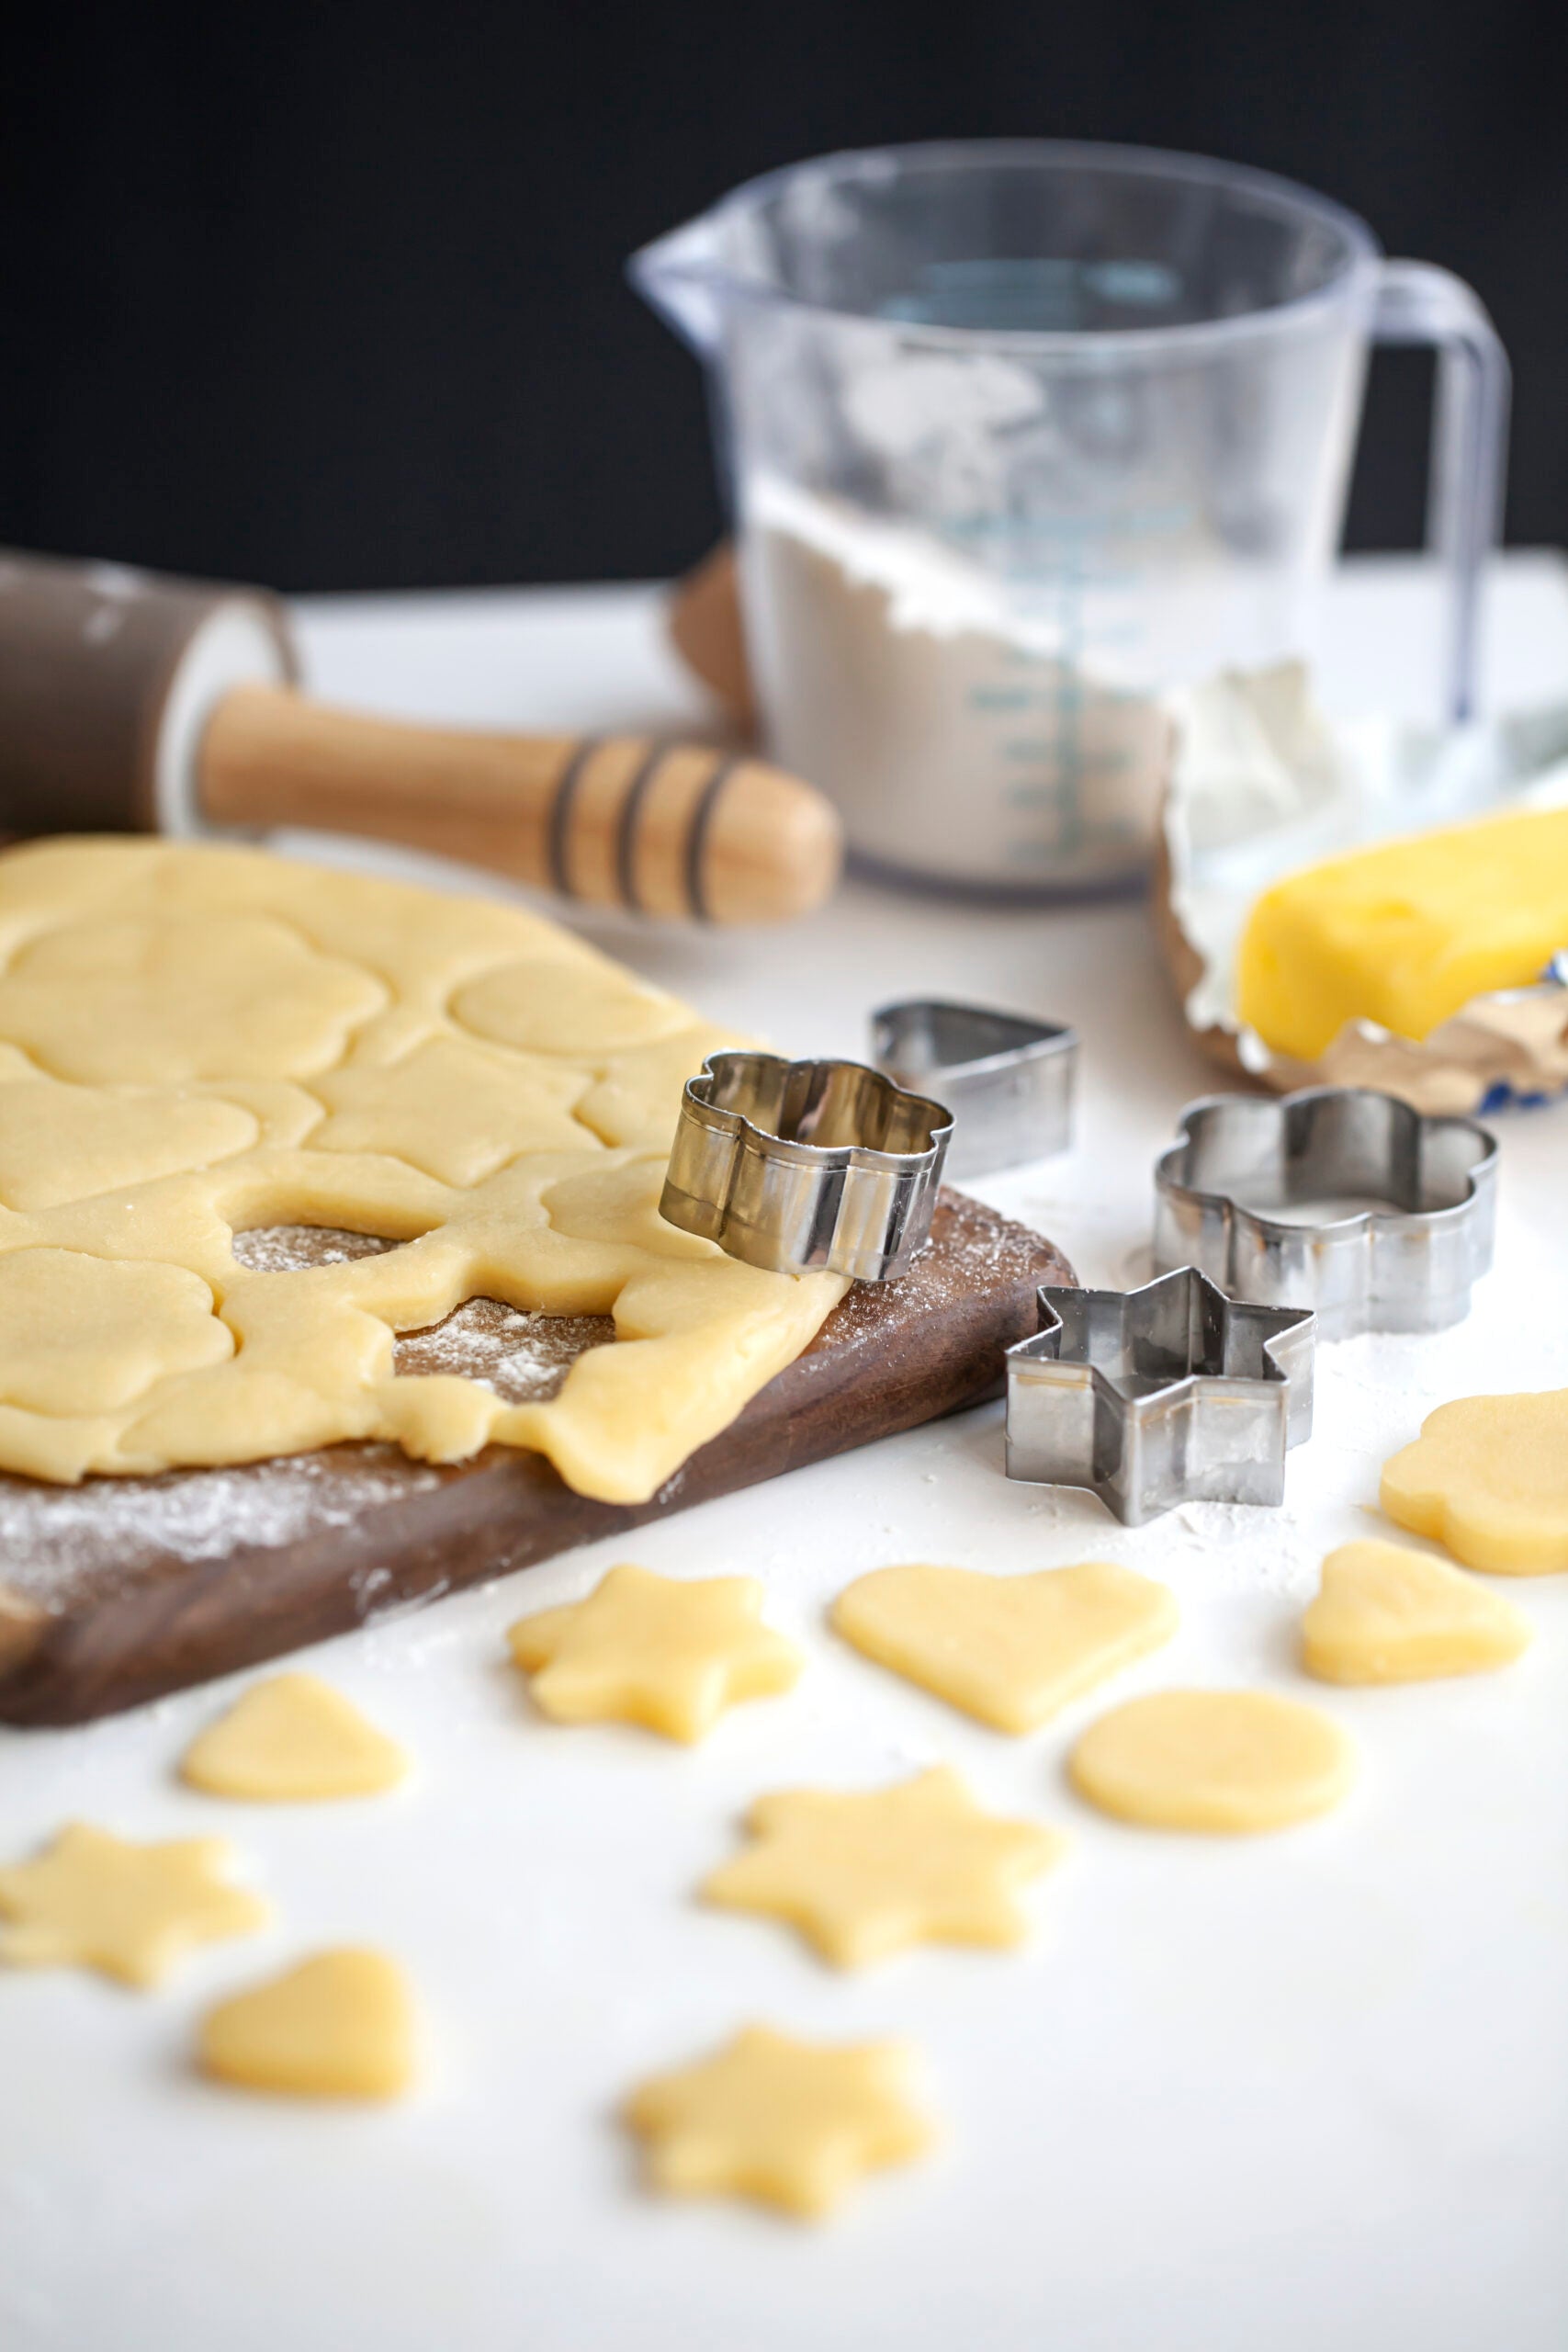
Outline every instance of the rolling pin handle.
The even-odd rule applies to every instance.
[[[635,738],[504,735],[412,726],[332,708],[279,687],[244,686],[225,695],[211,714],[197,752],[197,795],[204,818],[214,826],[297,826],[383,838],[479,865],[592,904],[626,907],[652,915],[738,923],[780,921],[808,911],[830,893],[841,865],[841,832],[833,808],[814,788],[758,760],[734,757],[711,746]]]

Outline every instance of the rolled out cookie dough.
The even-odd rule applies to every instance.
[[[1388,1517],[1415,1532],[1438,1540],[1468,1566],[1503,1574],[1533,1575],[1568,1569],[1568,1389],[1555,1391],[1470,1397],[1441,1406],[1425,1420],[1419,1437],[1387,1462],[1382,1474],[1380,1499]]]
[[[398,1784],[409,1770],[407,1755],[344,1696],[313,1674],[293,1671],[271,1677],[248,1688],[224,1714],[197,1736],[181,1760],[181,1777],[189,1784],[215,1796],[255,1802],[323,1801],[382,1792]]]
[[[1354,1777],[1354,1749],[1335,1724],[1313,1707],[1257,1690],[1173,1690],[1132,1700],[1098,1721],[1080,1737],[1069,1758],[1070,1777],[1080,1793],[1105,1812],[1140,1826],[1181,1830],[1246,1833],[1280,1828],[1328,1810],[1346,1793]]]
[[[643,1501],[807,1343],[847,1285],[761,1272],[661,1222],[657,1205],[683,1080],[733,1038],[544,920],[497,902],[460,899],[221,846],[84,840],[32,844],[0,854],[0,1468],[55,1480],[259,1459],[353,1439],[392,1440],[421,1459],[461,1460],[491,1440],[543,1452],[578,1491],[611,1501]],[[615,1316],[617,1342],[589,1349],[550,1401],[507,1404],[475,1379],[394,1374],[393,1335],[431,1326],[476,1295],[529,1312]],[[276,1223],[344,1227],[403,1244],[374,1257],[293,1271],[248,1270],[232,1254],[233,1233]]]
[[[1178,1621],[1177,1603],[1166,1587],[1114,1563],[1091,1562],[1021,1576],[1003,1577],[957,1567],[916,1564],[886,1567],[859,1578],[840,1594],[830,1613],[833,1627],[862,1652],[1000,1731],[1020,1735],[1035,1729],[1083,1691],[1170,1638]]]
[[[199,2058],[206,2073],[245,2087],[307,2097],[391,2098],[408,2088],[413,2072],[413,2003],[401,1971],[390,1959],[373,1950],[341,1948],[316,1954],[283,1974],[222,2002],[208,2013],[199,2030]]]
[[[1345,1684],[1384,1684],[1484,1671],[1509,1663],[1522,1653],[1532,1636],[1529,1622],[1510,1602],[1447,1562],[1401,1545],[1369,1539],[1341,1546],[1323,1561],[1320,1594],[1303,1614],[1302,1656],[1306,1670],[1322,1679]]]

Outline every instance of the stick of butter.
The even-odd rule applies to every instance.
[[[1364,1018],[1416,1041],[1481,994],[1533,982],[1552,956],[1568,945],[1568,808],[1511,813],[1378,844],[1299,872],[1264,891],[1251,910],[1238,952],[1237,1001],[1240,1016],[1272,1049],[1305,1059],[1316,1058],[1348,1022]]]

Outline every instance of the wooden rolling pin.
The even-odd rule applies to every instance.
[[[763,763],[702,745],[635,738],[496,733],[413,726],[321,706],[300,693],[287,607],[267,591],[221,589],[102,564],[74,563],[0,550],[0,826],[11,832],[154,830],[187,835],[289,825],[386,839],[474,863],[583,901],[730,924],[783,920],[809,910],[833,889],[842,855],[838,817],[815,788]]]

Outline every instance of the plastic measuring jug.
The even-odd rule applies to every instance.
[[[1161,694],[1231,665],[1254,666],[1311,653],[1314,605],[1337,547],[1371,341],[1432,344],[1439,353],[1427,529],[1450,574],[1446,702],[1455,717],[1471,707],[1480,569],[1498,520],[1508,393],[1507,362],[1479,300],[1446,270],[1383,257],[1371,229],[1339,206],[1271,175],[1156,151],[1043,141],[981,141],[847,153],[752,181],[633,257],[633,282],[707,361],[722,466],[737,527],[749,648],[771,753],[833,794],[859,854],[894,871],[1006,889],[1089,888],[1129,879],[1146,866],[1169,736]]]

